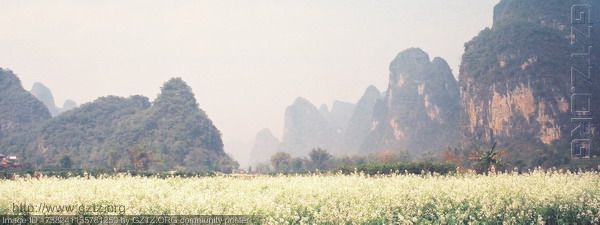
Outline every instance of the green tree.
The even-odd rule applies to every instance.
[[[136,147],[134,147],[134,148],[130,150],[130,160],[132,165],[136,171],[147,171],[150,167],[152,162],[152,158],[151,155],[146,152],[138,150],[140,149]]]
[[[326,150],[319,148],[314,148],[309,154],[312,163],[314,167],[320,170],[324,170],[326,167],[326,162],[333,157],[332,156],[332,155],[327,152]]]
[[[291,157],[290,154],[283,152],[279,152],[274,154],[271,158],[271,162],[274,169],[279,172],[288,172],[290,168]]]
[[[469,158],[475,162],[476,170],[481,173],[487,174],[490,170],[494,169],[501,164],[502,157],[505,155],[505,151],[496,151],[496,142],[490,149],[486,150],[481,150],[475,151],[473,155]]]
[[[304,159],[300,158],[292,158],[290,164],[291,170],[295,172],[300,172],[306,169],[306,164]]]

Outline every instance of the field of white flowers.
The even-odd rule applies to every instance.
[[[470,224],[600,224],[600,174],[591,172],[581,173],[535,171],[527,174],[500,174],[487,176],[470,174],[441,176],[437,175],[402,175],[368,176],[359,174],[349,175],[245,176],[223,176],[184,178],[174,177],[165,179],[120,175],[95,178],[78,177],[65,179],[55,178],[19,178],[11,180],[0,180],[0,214],[13,214],[14,203],[39,204],[116,204],[125,206],[127,215],[152,214],[187,215],[260,215],[264,224]]]

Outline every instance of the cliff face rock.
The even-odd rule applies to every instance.
[[[375,105],[378,100],[381,99],[381,92],[374,86],[369,86],[357,103],[351,116],[348,120],[347,126],[344,132],[344,148],[346,150],[346,154],[358,154],[360,151],[360,146],[373,128],[373,114]]]
[[[447,63],[442,58],[435,58],[431,61],[428,55],[420,49],[412,48],[399,53],[390,66],[390,79],[385,98],[375,105],[372,129],[362,147],[365,152],[387,150],[399,152],[404,151],[417,155],[426,151],[440,151],[455,143],[458,125],[459,97],[458,86]]]
[[[37,99],[27,91],[23,89],[20,81],[12,71],[0,68],[0,139],[11,133],[25,128],[35,124],[50,119],[50,113],[43,103]]]
[[[473,143],[490,145],[494,142],[510,150],[513,160],[521,160],[521,164],[536,165],[546,163],[559,164],[568,159],[570,153],[568,149],[571,126],[570,105],[571,85],[570,66],[579,60],[570,58],[570,54],[576,51],[575,46],[570,44],[570,19],[571,7],[576,1],[553,0],[549,1],[535,0],[524,1],[516,0],[503,0],[494,9],[494,27],[483,30],[477,37],[465,44],[465,51],[460,69],[459,81],[461,92],[461,139],[465,147]],[[593,111],[598,113],[598,97],[592,99]],[[589,90],[599,95],[599,84]],[[553,158],[557,162],[544,162],[548,158]],[[593,80],[598,81],[596,69]],[[596,38],[593,43],[599,45]],[[599,123],[596,115],[595,124]]]
[[[254,146],[251,151],[250,160],[251,165],[256,165],[260,163],[270,163],[270,157],[275,154],[278,150],[280,143],[279,139],[275,137],[269,129],[264,129],[260,131],[256,134]]]

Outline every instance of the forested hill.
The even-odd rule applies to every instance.
[[[24,129],[36,123],[46,120],[50,118],[50,113],[43,103],[38,100],[31,94],[22,87],[21,82],[15,74],[11,71],[0,67],[0,138],[6,136],[11,133]]]
[[[30,127],[2,135],[0,139],[0,153],[17,155],[26,166],[37,168],[65,167],[78,168],[130,169],[149,171],[176,170],[199,171],[215,170],[228,171],[239,166],[224,151],[220,132],[208,117],[204,111],[200,109],[191,89],[184,81],[178,78],[172,79],[165,83],[155,101],[151,102],[145,96],[132,96],[128,98],[112,96],[103,97],[52,118],[43,104],[27,92],[23,93],[17,92],[23,88],[14,75],[7,80],[4,72],[0,80],[2,111],[0,121],[20,121],[26,119],[14,120],[15,115],[20,115],[24,109],[39,109],[27,117]],[[15,96],[23,98],[26,101],[10,100]]]

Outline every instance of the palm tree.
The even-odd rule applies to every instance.
[[[469,158],[470,160],[475,161],[477,166],[479,170],[478,172],[482,172],[487,175],[489,171],[493,168],[495,169],[498,164],[500,166],[502,158],[506,153],[505,151],[497,151],[496,148],[497,144],[495,142],[490,149],[486,150],[479,150],[475,152]]]

